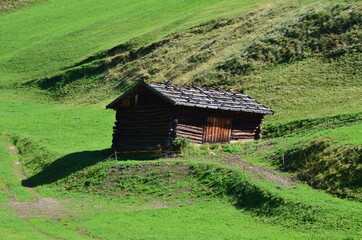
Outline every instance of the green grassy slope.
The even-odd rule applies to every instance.
[[[0,184],[0,224],[1,238],[6,239],[48,239],[48,237],[41,234],[34,229],[24,220],[14,215],[13,209],[11,209],[11,201],[23,201],[27,199],[31,198],[31,194],[27,191],[19,184],[19,180],[18,176],[14,173],[15,163],[16,157],[11,155],[6,148],[6,145],[9,144],[9,139],[4,137],[5,136],[0,136],[0,166],[1,171]]]
[[[257,5],[265,3],[267,1],[236,1],[232,0],[226,1],[214,0],[192,1],[180,1],[176,0],[168,1],[149,0],[140,2],[120,1],[116,0],[108,1],[98,1],[92,0],[77,2],[70,0],[58,0],[56,1],[47,1],[32,5],[28,8],[22,8],[17,11],[0,15],[0,53],[0,64],[1,82],[28,80],[34,78],[42,78],[47,75],[52,75],[56,72],[99,52],[113,47],[133,38],[138,38],[139,42],[146,43],[155,40],[179,28],[196,24],[218,16],[228,15],[237,12],[248,10]]]
[[[0,2],[0,14],[9,12],[17,8],[27,6],[35,0],[4,0]]]
[[[167,36],[150,44],[142,44],[134,45],[130,42],[121,44],[117,47],[84,60],[54,76],[32,81],[26,84],[39,87],[57,99],[80,104],[95,103],[115,96],[138,80],[161,81],[171,80],[175,83],[187,84],[191,83],[208,87],[220,86],[226,89],[243,90],[277,112],[274,116],[269,117],[269,121],[285,122],[303,118],[308,118],[362,111],[359,97],[362,93],[362,84],[360,76],[362,72],[361,43],[361,3],[318,2],[299,3],[293,1],[263,5],[246,13],[240,13],[236,16],[209,21],[185,31],[181,31]]]
[[[10,154],[1,146],[0,153],[2,177],[0,177],[0,229],[4,236],[22,239],[98,239],[130,238],[167,239],[218,238],[249,239],[359,239],[361,234],[360,174],[361,170],[361,99],[362,92],[361,23],[361,1],[236,1],[232,0],[178,1],[143,0],[138,2],[49,0],[36,2],[26,7],[3,13],[0,18],[0,134],[10,136],[3,145],[8,145],[10,141],[19,147],[20,155]],[[145,156],[122,156],[122,160],[136,160],[125,162],[113,161],[101,162],[113,152],[109,149],[115,112],[105,110],[104,105],[140,78],[156,82],[171,79],[176,83],[187,84],[192,83],[208,87],[215,85],[234,90],[243,90],[278,112],[266,118],[266,141],[244,145],[204,146],[178,159],[160,159],[156,161],[145,161]],[[237,167],[241,160],[265,167],[289,171],[286,176],[292,175],[330,193],[314,189],[305,184],[295,183],[296,188],[288,188],[260,176],[256,178]],[[25,222],[11,206],[18,201],[33,204],[44,198],[50,198],[60,205],[64,215],[50,216],[28,216]],[[290,155],[297,165],[302,161],[309,163],[296,167],[284,164]],[[15,176],[21,165],[26,177]],[[332,119],[335,129],[329,130],[326,122]],[[164,171],[172,163],[180,164],[182,170],[171,167]],[[354,174],[347,180],[340,175],[349,172]],[[317,178],[304,178],[312,172]],[[21,187],[19,178],[27,179]],[[310,145],[321,147],[310,151]],[[12,163],[20,159],[20,166]],[[70,184],[81,189],[69,188]],[[354,200],[340,199],[335,196]]]
[[[227,89],[243,90],[277,112],[274,116],[269,117],[269,121],[286,122],[298,119],[362,111],[359,97],[362,93],[360,74],[362,75],[361,40],[361,6],[360,2],[322,1],[256,2],[245,1],[241,3],[208,1],[187,3],[170,2],[172,9],[165,17],[163,9],[170,6],[147,1],[117,9],[118,2],[103,4],[87,1],[80,10],[66,1],[51,1],[0,16],[3,20],[1,42],[2,52],[0,66],[3,70],[2,86],[16,82],[29,82],[25,85],[40,87],[58,100],[65,100],[69,103],[86,104],[109,100],[138,80],[163,81],[171,79],[176,83],[187,84],[192,83],[205,86],[221,86]],[[165,25],[159,22],[160,11]],[[28,26],[37,26],[36,31],[30,30]],[[91,14],[95,6],[99,14]],[[190,30],[186,28],[202,23]],[[158,23],[156,29],[153,24],[155,19]],[[138,23],[142,17],[144,26]],[[222,13],[224,18],[218,18]]]
[[[200,163],[185,159],[149,161],[135,161],[123,162],[115,161],[99,162],[90,167],[86,167],[87,163],[76,173],[76,162],[83,160],[81,154],[70,162],[63,162],[58,165],[75,172],[62,178],[59,169],[55,167],[41,170],[43,175],[51,175],[60,181],[47,185],[39,186],[40,197],[55,199],[67,209],[63,215],[56,218],[28,216],[27,223],[46,234],[67,239],[87,239],[96,237],[107,239],[122,238],[189,239],[205,239],[227,236],[232,239],[248,238],[287,239],[323,238],[338,239],[348,238],[357,240],[360,228],[359,217],[362,209],[359,203],[334,198],[322,192],[317,192],[311,188],[294,182],[295,188],[291,189],[273,182],[267,182],[259,178],[250,177],[248,173],[239,169],[218,164]],[[29,142],[25,145],[19,145],[22,156],[21,164],[28,169],[29,157],[42,158],[45,149],[33,148]],[[7,177],[2,179],[5,186],[12,182],[16,183],[15,177],[10,174],[15,169],[11,164],[11,155],[6,153],[3,163]],[[18,190],[11,194],[17,198],[27,191],[15,183],[14,185]],[[26,239],[34,231],[31,229],[25,234],[21,232],[12,236]],[[12,212],[1,212],[2,216],[8,217]],[[39,183],[49,178],[38,178]],[[22,199],[29,203],[33,200],[27,198]],[[143,231],[136,231],[141,225]],[[4,228],[9,231],[8,223]],[[43,167],[39,166],[35,170],[39,170]],[[55,211],[49,205],[50,211]],[[15,221],[14,226],[20,226]],[[183,232],[188,228],[188,234]]]
[[[28,94],[24,91],[14,93],[14,91],[5,90],[1,90],[0,99],[0,103],[2,110],[0,114],[1,121],[0,132],[5,133],[10,136],[18,136],[29,137],[38,142],[42,142],[47,149],[64,154],[74,152],[108,148],[111,140],[112,129],[111,127],[114,121],[114,113],[111,111],[106,111],[102,105],[98,105],[83,107],[70,107],[66,105],[58,105],[54,102],[50,103],[45,103],[46,99],[41,100],[45,102],[34,101],[34,94]]]
[[[293,173],[295,177],[307,183],[316,188],[324,190],[336,196],[361,201],[362,185],[362,173],[361,169],[362,163],[362,150],[361,146],[362,140],[361,134],[362,128],[362,123],[327,130],[323,130],[325,126],[318,126],[299,134],[292,134],[286,137],[281,137],[267,140],[256,145],[236,146],[229,148],[229,151],[236,153],[251,152],[245,158],[245,160],[264,165],[271,165],[284,171],[288,171]]]

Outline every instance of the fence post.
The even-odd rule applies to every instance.
[[[115,150],[115,160],[117,160],[117,152]]]
[[[332,120],[329,120],[328,122],[328,126],[331,131],[332,129]]]

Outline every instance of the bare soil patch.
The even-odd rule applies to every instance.
[[[23,219],[34,217],[46,217],[56,219],[62,216],[69,216],[70,212],[69,210],[62,206],[61,201],[70,201],[68,200],[60,200],[53,198],[40,198],[38,193],[35,189],[26,187],[24,188],[32,194],[33,199],[26,201],[17,201],[13,193],[9,191],[8,193],[9,205],[14,209],[15,215]],[[13,171],[19,180],[19,184],[21,184],[21,180],[25,179],[26,177],[22,171],[20,162],[16,161],[13,165]],[[6,144],[6,149],[12,154],[20,154],[16,146],[9,144],[9,137],[5,136],[4,139],[8,144]]]
[[[36,0],[0,0],[0,13],[9,11],[17,7],[24,6],[26,6],[35,1],[38,1]]]
[[[253,177],[260,179],[263,179],[277,183],[285,187],[290,188],[295,188],[293,179],[290,177],[283,175],[282,176],[283,172],[268,167],[264,167],[254,164],[240,160],[240,156],[234,156],[225,159],[225,163],[231,166],[234,166],[239,167],[252,174],[252,178]]]
[[[69,216],[70,212],[66,208],[62,206],[60,200],[52,198],[39,198],[32,201],[10,201],[10,205],[14,210],[16,215],[23,219],[35,217],[45,217],[55,219],[66,216]]]
[[[16,147],[11,145],[7,145],[6,147],[8,151],[12,154],[19,154],[19,153]]]

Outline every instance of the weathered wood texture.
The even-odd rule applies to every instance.
[[[233,119],[224,117],[208,116],[204,128],[204,135],[203,142],[211,143],[224,142],[230,142],[231,126],[232,120]]]
[[[188,107],[177,107],[175,111],[179,123],[187,126],[181,126],[181,128],[177,128],[177,132],[176,136],[188,137],[198,143],[206,143],[204,142],[212,143],[221,142],[254,140],[259,139],[261,135],[261,127],[263,116],[264,115],[252,113],[240,113],[207,109],[200,109]],[[187,131],[181,129],[184,127],[188,127]],[[194,131],[193,127],[196,127],[196,131]]]
[[[153,93],[143,87],[139,87],[141,88],[135,90],[132,95],[129,96],[125,98],[125,99],[121,105],[123,107],[144,106],[152,106],[156,107],[163,106],[167,106],[171,105],[164,100],[157,96]]]
[[[168,107],[159,107],[157,108],[143,107],[137,106],[139,107],[117,108],[116,120],[113,136],[113,148],[125,150],[141,150],[165,148],[170,148],[172,143],[172,125],[173,123],[171,113],[171,109]]]
[[[172,148],[172,141],[178,137],[185,137],[197,143],[211,143],[235,141],[249,141],[259,139],[261,135],[261,126],[263,117],[261,114],[249,113],[239,113],[227,111],[204,109],[200,109],[189,107],[181,107],[173,106],[154,94],[144,89],[138,89],[134,96],[126,99],[116,110],[116,122],[114,128],[112,148],[123,150],[133,150],[164,149]]]
[[[205,121],[205,117],[203,115],[197,114],[192,114],[188,112],[186,112],[178,111],[178,112],[175,117],[175,137],[184,137],[188,138],[197,143],[202,143],[203,141],[203,129]]]
[[[261,119],[257,120],[248,120],[234,119],[232,126],[231,136],[231,140],[234,141],[252,140],[256,140],[260,138],[262,120]]]

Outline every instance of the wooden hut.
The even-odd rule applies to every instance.
[[[196,87],[184,87],[171,84],[149,83],[141,81],[125,93],[105,107],[116,110],[116,120],[114,128],[112,148],[123,150],[167,149],[172,148],[172,141],[178,137],[186,137],[197,143],[220,143],[236,141],[250,141],[260,139],[264,114],[273,114],[273,111],[243,93],[235,93],[219,90]]]

